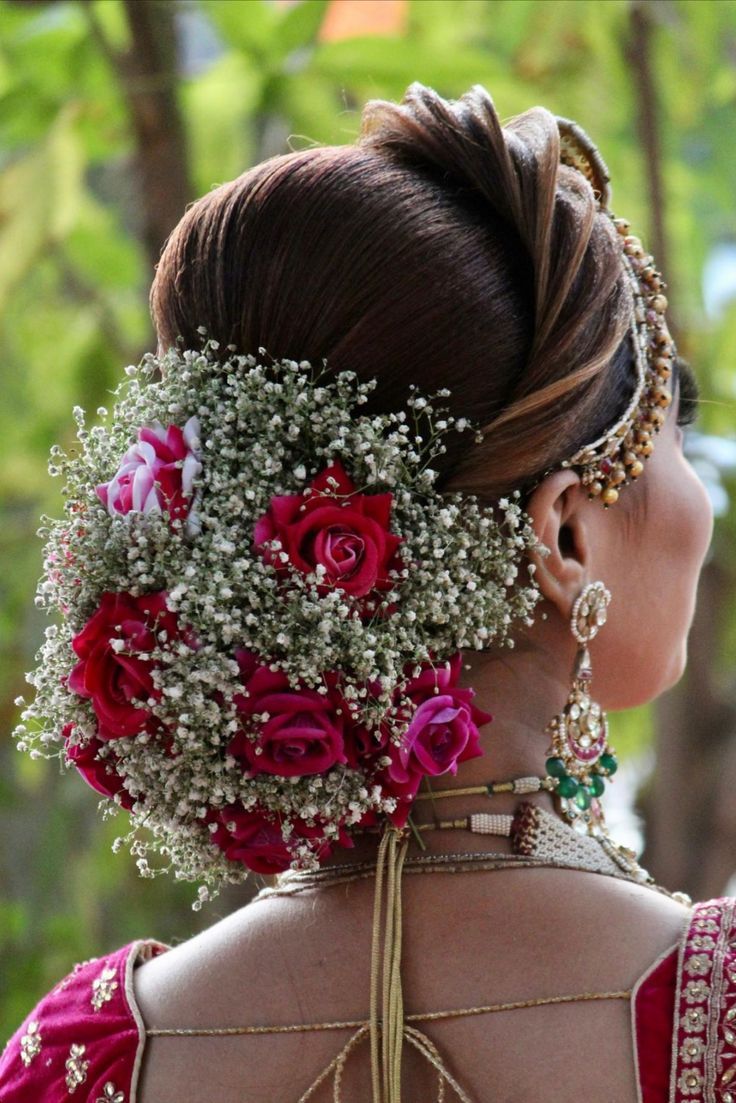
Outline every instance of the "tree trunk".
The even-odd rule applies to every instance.
[[[152,269],[156,264],[165,240],[183,214],[192,194],[188,170],[184,125],[177,97],[177,53],[175,23],[175,5],[168,0],[123,0],[132,38],[130,49],[120,56],[119,71],[127,101],[136,142],[137,177],[141,194],[142,236]]]
[[[665,215],[666,197],[663,184],[660,112],[652,56],[654,30],[649,2],[636,1],[631,5],[629,35],[626,51],[633,78],[635,106],[635,122],[644,163],[643,177],[649,206],[649,240],[646,244],[653,254],[657,265],[665,273],[669,273],[669,255]]]
[[[135,143],[133,184],[137,197],[138,234],[145,247],[151,271],[155,268],[166,239],[183,214],[193,196],[188,166],[186,134],[178,99],[177,47],[175,18],[177,3],[173,0],[122,0],[131,36],[129,49],[122,51],[115,50],[106,37],[90,0],[84,0],[84,6],[91,32],[120,83],[128,108]]]

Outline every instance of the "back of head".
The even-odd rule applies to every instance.
[[[450,446],[440,465],[443,486],[475,493],[487,502],[524,485],[604,431],[620,415],[633,389],[632,351],[627,335],[632,300],[611,220],[598,209],[593,189],[581,173],[560,163],[560,137],[556,117],[537,107],[501,126],[489,93],[479,85],[452,103],[421,84],[412,84],[400,104],[371,100],[364,110],[361,134],[354,145],[314,148],[271,158],[202,198],[189,209],[165,246],[152,291],[152,307],[161,345],[199,345],[198,327],[244,355],[265,347],[270,356],[302,358],[379,380],[370,405],[385,412],[402,406],[411,382],[428,389],[451,388],[451,410],[485,426],[484,442],[469,448],[462,439]]]

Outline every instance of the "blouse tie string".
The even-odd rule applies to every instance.
[[[401,898],[402,870],[408,847],[408,838],[391,826],[383,832],[378,852],[374,899],[370,979],[370,1013],[369,1017],[371,1054],[372,1103],[401,1103],[401,1069],[404,1032],[404,1018],[401,970],[402,909]],[[379,999],[381,1007],[380,1021],[378,1016]]]

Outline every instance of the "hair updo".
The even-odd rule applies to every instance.
[[[559,163],[559,133],[555,117],[542,107],[531,108],[502,127],[488,91],[478,84],[456,101],[446,101],[430,88],[414,82],[400,104],[376,100],[365,105],[360,136],[354,145],[318,147],[270,158],[190,206],[164,248],[150,297],[160,345],[200,346],[198,330],[245,355],[264,347],[271,357],[305,359],[379,380],[368,409],[387,412],[403,407],[411,382],[429,391],[449,386],[451,412],[477,421],[486,430],[484,442],[470,446],[460,438],[438,462],[442,487],[475,493],[486,503],[527,484],[598,436],[620,416],[633,390],[634,374],[628,330],[632,305],[615,230],[583,175]]]

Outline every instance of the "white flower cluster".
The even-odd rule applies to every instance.
[[[134,826],[126,839],[147,874],[149,853],[159,854],[176,876],[210,885],[243,879],[247,871],[214,844],[212,813],[232,807],[265,809],[279,816],[287,838],[295,822],[320,825],[328,841],[369,813],[389,814],[397,803],[373,777],[343,761],[321,772],[284,777],[245,769],[230,748],[236,733],[268,716],[242,717],[244,685],[237,653],[256,655],[295,685],[327,695],[326,673],[339,675],[343,699],[367,731],[377,731],[391,715],[397,692],[420,664],[441,662],[460,650],[511,644],[515,622],[529,623],[540,596],[524,558],[538,543],[515,495],[487,508],[472,497],[440,493],[433,465],[450,433],[477,431],[464,420],[452,417],[442,403],[449,391],[429,397],[412,390],[404,411],[370,417],[360,412],[376,382],[361,383],[350,371],[334,375],[309,363],[235,355],[210,341],[199,351],[173,349],[160,359],[149,354],[118,389],[113,415],[89,430],[77,409],[79,448],[66,454],[54,448],[50,469],[64,477],[66,519],[45,521],[46,559],[37,602],[63,616],[48,629],[30,680],[36,692],[17,731],[20,749],[64,760],[95,742],[98,761],[113,763],[121,784],[105,806],[126,805]],[[388,578],[367,615],[341,586],[324,587],[324,567],[295,571],[277,539],[269,542],[270,557],[255,545],[254,529],[277,499],[308,494],[314,477],[337,462],[348,473],[358,495],[391,495],[390,532],[400,539]],[[151,673],[147,698],[125,698],[119,707],[147,710],[154,722],[136,731],[102,730],[95,692],[117,692],[93,680],[106,678],[99,650],[89,652],[84,693],[75,682],[83,636],[106,594],[128,594],[132,602],[163,592],[168,613],[140,652],[122,623],[107,642],[110,654],[129,653]],[[154,446],[163,447],[166,426],[198,426],[199,464],[190,509],[195,526],[173,510],[105,509],[98,487],[109,484],[143,427],[157,426]],[[306,843],[294,846],[295,864],[314,864],[314,853]],[[390,738],[400,741],[402,725],[394,719]]]

